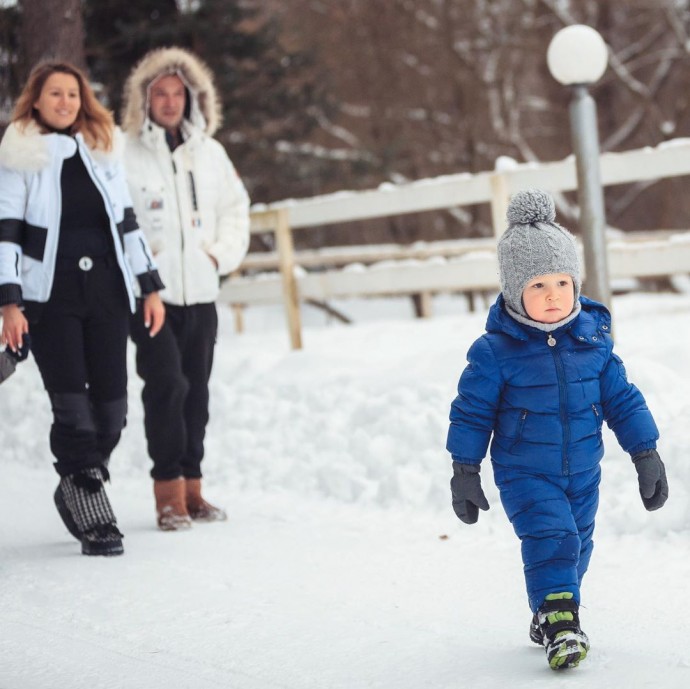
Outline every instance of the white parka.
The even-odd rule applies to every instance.
[[[221,144],[211,136],[218,123],[217,101],[210,74],[194,56],[182,49],[166,48],[151,52],[134,69],[126,84],[123,124],[126,136],[125,160],[128,181],[138,221],[147,236],[166,289],[160,293],[164,301],[175,306],[215,302],[219,292],[219,277],[237,268],[246,254],[249,244],[249,199],[244,186]],[[181,129],[183,143],[171,152],[166,142],[165,130],[148,118],[148,90],[152,82],[166,74],[177,74],[186,85],[189,98],[189,115],[183,121]]]
[[[147,293],[159,289],[161,285],[153,258],[144,236],[136,223],[120,157],[122,150],[122,136],[116,131],[114,150],[108,153],[88,148],[80,133],[73,137],[55,133],[42,134],[36,123],[30,122],[23,128],[14,123],[9,125],[0,144],[0,305],[29,301],[46,302],[51,294],[56,262],[61,213],[61,173],[64,160],[73,156],[77,150],[91,178],[102,197],[109,220],[117,261],[123,275],[132,311],[134,311],[134,276],[138,277],[140,290]]]

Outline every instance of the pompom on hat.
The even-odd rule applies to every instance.
[[[580,261],[574,236],[555,222],[555,205],[552,197],[542,190],[525,190],[517,193],[512,197],[507,210],[508,228],[498,242],[498,259],[502,293],[506,304],[510,310],[523,317],[529,318],[522,303],[522,294],[527,283],[537,276],[558,273],[568,274],[573,278],[575,304],[578,304],[581,287]]]

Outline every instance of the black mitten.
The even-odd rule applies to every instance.
[[[473,524],[477,522],[479,509],[485,511],[489,509],[489,505],[481,486],[480,471],[480,464],[465,464],[453,461],[453,468],[454,474],[451,480],[452,502],[453,508],[458,518],[466,524]]]
[[[632,457],[638,476],[639,489],[643,504],[648,511],[652,511],[661,508],[667,500],[669,489],[664,465],[655,449],[651,449],[635,453]]]

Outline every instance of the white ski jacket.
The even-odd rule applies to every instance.
[[[166,288],[160,295],[165,302],[175,305],[186,305],[215,302],[219,292],[219,276],[227,274],[239,265],[247,252],[249,241],[249,201],[245,189],[221,144],[185,121],[182,128],[185,141],[172,152],[168,148],[164,129],[147,119],[139,136],[127,135],[125,158],[129,185],[137,218],[147,237]],[[211,257],[217,262],[217,269]]]
[[[215,302],[219,292],[219,277],[236,269],[246,254],[249,244],[249,199],[244,186],[221,144],[211,137],[219,122],[219,107],[210,73],[187,51],[172,48],[160,50],[134,68],[125,88],[123,126],[126,136],[125,161],[129,186],[138,220],[147,237],[166,288],[160,295],[165,302],[180,306]],[[148,88],[162,74],[178,74],[186,86],[189,102],[188,112],[180,128],[184,142],[171,152],[165,139],[165,130],[148,118]]]
[[[122,137],[116,129],[113,151],[107,153],[89,149],[80,133],[73,137],[55,133],[43,134],[32,121],[23,129],[15,124],[10,124],[0,144],[0,305],[20,303],[27,300],[46,303],[51,293],[55,269],[61,213],[61,174],[64,161],[78,151],[93,182],[102,195],[109,220],[118,264],[123,275],[132,312],[135,308],[134,291],[134,276],[138,278],[140,290],[144,293],[155,291],[162,287],[150,249],[135,219],[121,161]]]

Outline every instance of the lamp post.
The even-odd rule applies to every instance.
[[[586,295],[610,307],[611,300],[605,232],[605,213],[600,171],[596,103],[589,93],[588,87],[602,76],[606,69],[608,60],[608,50],[600,34],[590,27],[583,25],[571,25],[559,31],[550,42],[547,53],[547,64],[552,75],[558,82],[571,88],[572,98],[569,109],[572,143],[576,161],[580,226],[584,248]]]

